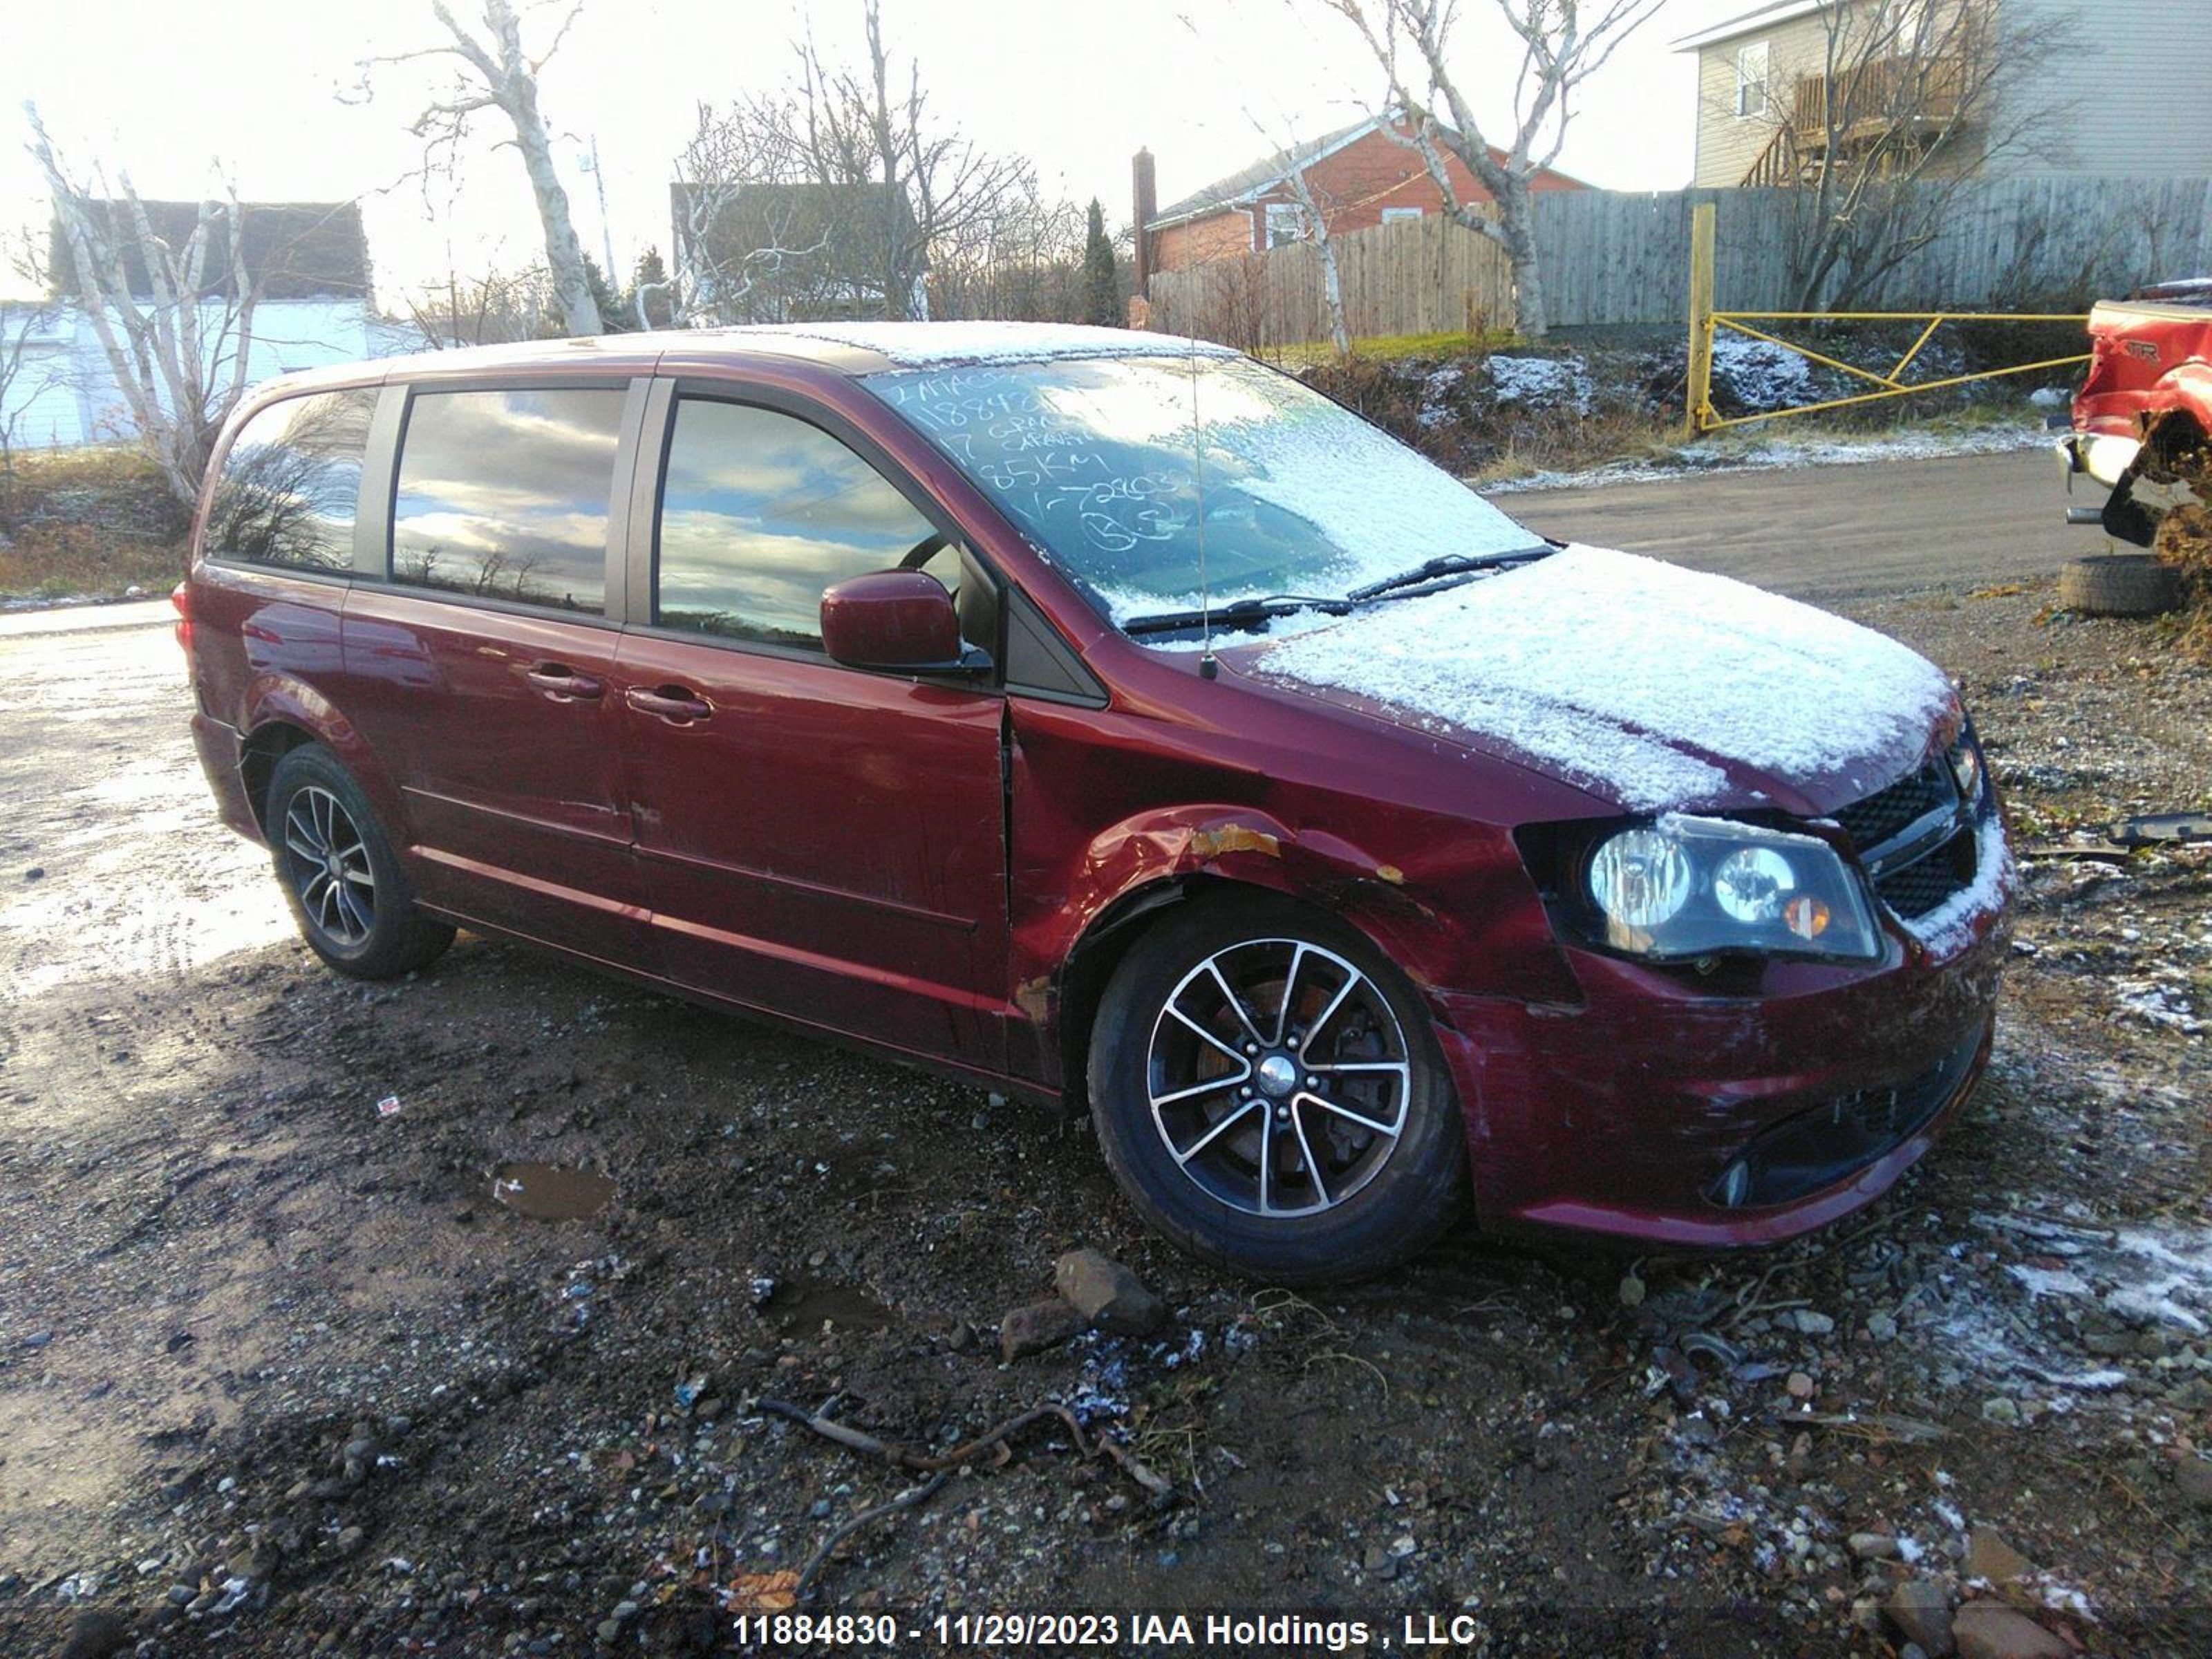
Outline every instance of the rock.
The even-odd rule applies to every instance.
[[[640,1610],[639,1605],[635,1601],[626,1600],[617,1604],[612,1610],[611,1618],[619,1623],[625,1623],[637,1616]]]
[[[1791,1372],[1788,1376],[1785,1386],[1789,1395],[1795,1400],[1806,1401],[1812,1399],[1816,1390],[1814,1377],[1802,1370]]]
[[[1632,1273],[1623,1277],[1619,1286],[1619,1298],[1623,1305],[1632,1308],[1639,1305],[1645,1300],[1646,1285],[1641,1278]]]
[[[1949,1595],[1943,1584],[1932,1579],[1915,1578],[1899,1584],[1883,1606],[1889,1620],[1907,1641],[1917,1644],[1932,1659],[1942,1659],[1954,1650]]]
[[[1777,1322],[1805,1335],[1822,1336],[1832,1334],[1836,1323],[1832,1317],[1808,1310],[1796,1310],[1780,1315]]]
[[[2212,1510],[2212,1461],[2194,1455],[2183,1458],[2175,1467],[2174,1478],[2176,1486],[2187,1501],[2200,1510]]]
[[[1894,1559],[1900,1553],[1897,1539],[1893,1535],[1882,1533],[1868,1531],[1850,1534],[1847,1541],[1849,1549],[1853,1556],[1863,1560]]]
[[[1111,1334],[1141,1337],[1158,1332],[1167,1322],[1167,1307],[1127,1267],[1096,1250],[1085,1249],[1065,1253],[1055,1264],[1054,1281],[1060,1296],[1090,1323]]]
[[[341,1556],[350,1556],[356,1554],[363,1547],[366,1540],[365,1528],[356,1525],[345,1528],[337,1534],[334,1546]]]
[[[621,1622],[611,1618],[600,1622],[597,1627],[598,1638],[603,1644],[612,1644],[619,1638],[622,1629]]]
[[[2032,1563],[1993,1531],[1976,1529],[1971,1534],[1964,1567],[1966,1577],[1986,1579],[1993,1584],[2001,1585],[2022,1577],[2034,1570]]]
[[[106,1610],[92,1609],[80,1613],[72,1623],[68,1635],[58,1653],[58,1659],[106,1659],[132,1643],[131,1627],[119,1615]]]
[[[1876,1313],[1867,1318],[1866,1328],[1869,1334],[1875,1343],[1887,1343],[1895,1340],[1899,1329],[1895,1316],[1887,1313]]]
[[[1984,1420],[2000,1425],[2014,1425],[2021,1422],[2021,1414],[2017,1402],[2008,1397],[1999,1395],[1986,1399],[1981,1406],[1981,1415]]]
[[[1953,1628],[1960,1659],[2072,1659],[2073,1650],[2063,1638],[2017,1611],[1993,1601],[1973,1601],[1959,1609]]]
[[[1085,1317],[1066,1302],[1055,1298],[1032,1304],[1010,1311],[1000,1320],[1000,1333],[1002,1357],[1010,1361],[1058,1346],[1080,1333],[1085,1328]]]

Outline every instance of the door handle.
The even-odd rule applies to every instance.
[[[673,725],[684,725],[706,720],[712,714],[712,706],[688,688],[671,685],[651,690],[634,686],[625,690],[625,700],[631,708],[658,717]]]
[[[605,689],[603,682],[589,676],[578,673],[561,663],[539,664],[526,672],[525,677],[529,684],[555,701],[595,700],[602,696]]]

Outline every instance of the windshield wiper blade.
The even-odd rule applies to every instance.
[[[1334,615],[1344,615],[1350,608],[1348,599],[1280,595],[1258,599],[1245,599],[1211,608],[1210,611],[1193,610],[1145,615],[1121,623],[1121,631],[1131,635],[1199,630],[1208,624],[1236,632],[1271,618],[1314,609]]]
[[[1494,554],[1438,556],[1415,568],[1349,590],[1345,598],[1362,603],[1395,591],[1449,576],[1505,568],[1545,557],[1556,550],[1547,544],[1537,544],[1523,549]]]

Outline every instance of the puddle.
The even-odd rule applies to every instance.
[[[595,1171],[544,1163],[511,1163],[499,1166],[493,1174],[489,1194],[495,1201],[520,1214],[544,1219],[560,1220],[588,1218],[599,1212],[613,1196],[617,1184],[611,1178]]]
[[[784,1333],[817,1328],[827,1321],[842,1329],[881,1329],[891,1321],[890,1312],[883,1305],[854,1286],[830,1281],[794,1278],[783,1280],[761,1310],[765,1317]]]

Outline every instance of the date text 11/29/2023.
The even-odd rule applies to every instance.
[[[1099,1650],[1146,1650],[1276,1654],[1428,1649],[1465,1645],[1480,1638],[1480,1622],[1468,1613],[1403,1614],[1395,1632],[1383,1620],[1297,1613],[1054,1613],[994,1611],[913,1618],[889,1613],[809,1613],[799,1612],[745,1614],[737,1619],[736,1632],[741,1641],[775,1647],[894,1648],[930,1640],[945,1648]]]

